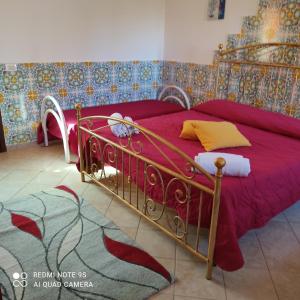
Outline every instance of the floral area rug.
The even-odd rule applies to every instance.
[[[0,299],[32,300],[39,299],[146,299],[172,283],[173,278],[168,271],[151,256],[136,246],[135,242],[122,233],[117,226],[98,212],[69,188],[65,186],[58,187],[27,196],[17,200],[12,200],[0,203]]]

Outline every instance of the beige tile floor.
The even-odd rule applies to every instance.
[[[32,144],[10,148],[8,153],[0,153],[0,201],[4,201],[60,184],[68,185],[84,197],[98,210],[118,224],[124,232],[133,238],[168,269],[174,272],[176,277],[176,283],[151,299],[176,300],[211,299],[260,299],[264,300],[273,299],[300,299],[300,201],[273,219],[262,229],[252,231],[245,235],[240,241],[245,260],[245,267],[235,272],[225,272],[217,268],[214,271],[214,278],[211,282],[205,279],[205,265],[188,254],[171,240],[150,226],[122,205],[110,199],[111,197],[92,184],[80,182],[80,177],[74,165],[67,165],[64,161],[62,145],[58,144],[53,144],[47,148]]]

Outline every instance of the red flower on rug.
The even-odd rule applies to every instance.
[[[55,188],[69,193],[73,195],[79,204],[79,198],[77,194],[71,189],[66,186],[62,185],[58,186],[55,186],[57,187]]]
[[[21,230],[30,234],[41,240],[42,240],[42,235],[40,230],[36,223],[36,222],[25,216],[14,213],[11,213],[11,218],[12,224]]]
[[[172,279],[170,273],[160,264],[152,257],[146,252],[136,247],[123,243],[113,240],[103,233],[103,238],[106,249],[113,255],[120,259],[130,263],[145,267],[161,275],[165,278],[171,283]]]

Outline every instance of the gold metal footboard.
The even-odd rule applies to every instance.
[[[81,117],[81,106],[77,103],[78,140],[80,156],[80,169],[82,182],[87,177],[110,193],[152,224],[160,229],[182,246],[207,264],[206,278],[211,280],[220,201],[222,171],[226,161],[222,158],[218,158],[215,163],[217,168],[216,176],[212,176],[203,169],[188,156],[174,145],[151,131],[136,124],[124,120],[103,116]],[[110,125],[97,127],[97,123],[101,120],[111,120],[125,125],[128,131],[128,136],[117,141],[111,140],[104,133]],[[147,154],[150,148],[161,157],[159,161],[152,160]],[[195,180],[196,173],[200,173],[207,184],[203,184]],[[133,129],[140,131],[138,135],[131,136],[129,131]],[[170,154],[179,158],[175,160],[170,160]],[[209,216],[203,213],[209,208]],[[146,142],[148,147],[142,147]],[[186,168],[182,168],[183,162]]]

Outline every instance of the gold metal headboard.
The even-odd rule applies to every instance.
[[[260,107],[279,112],[300,118],[300,96],[300,85],[299,81],[300,73],[300,44],[294,43],[275,43],[270,43],[252,44],[236,48],[223,50],[223,46],[221,43],[215,58],[214,64],[216,68],[216,79],[215,94],[216,98],[224,98]]]
[[[223,50],[223,44],[219,44],[219,50],[217,56],[217,63],[225,62],[232,64],[245,64],[261,66],[273,67],[277,67],[281,68],[284,67],[289,68],[296,69],[300,70],[300,62],[298,62],[300,50],[300,44],[294,43],[277,43],[267,43],[244,45],[246,46],[236,48]],[[276,51],[280,51],[284,55],[280,58],[284,61],[287,59],[291,60],[294,59],[294,64],[288,63],[283,63],[269,62],[264,59],[268,58],[272,58],[272,56]],[[256,54],[257,60],[245,59],[232,59],[232,56],[238,56],[239,53],[250,54]],[[290,49],[296,49],[295,54],[291,57],[287,58]],[[297,53],[298,48],[299,52]]]

